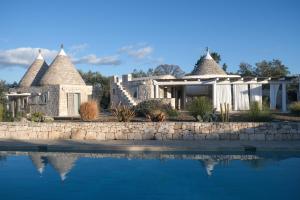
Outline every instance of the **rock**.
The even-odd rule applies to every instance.
[[[78,140],[84,140],[86,135],[86,131],[81,129],[72,129],[71,134],[71,139]]]

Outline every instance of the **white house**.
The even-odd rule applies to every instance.
[[[261,106],[263,97],[269,98],[270,109],[279,109],[286,113],[287,109],[287,93],[286,88],[291,79],[287,78],[257,77],[242,77],[238,75],[229,75],[216,63],[207,49],[205,57],[195,70],[189,75],[179,78],[169,75],[148,77],[136,78],[132,78],[131,74],[124,75],[120,78],[114,75],[111,80],[111,98],[112,104],[116,104],[120,103],[128,105],[135,105],[142,101],[150,99],[160,99],[171,104],[175,109],[185,109],[188,101],[196,96],[207,96],[212,100],[214,108],[220,111],[220,104],[229,104],[230,110],[237,111],[248,110],[251,101],[257,101]]]

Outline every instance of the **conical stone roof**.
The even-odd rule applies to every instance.
[[[202,60],[195,70],[192,73],[192,75],[227,75],[226,73],[217,63],[211,56],[208,50],[206,55]]]
[[[41,52],[39,49],[39,53],[37,57],[28,69],[20,81],[19,86],[21,87],[25,87],[38,86],[42,78],[47,70],[49,66],[48,65],[45,61],[41,54]]]
[[[63,181],[67,178],[66,176],[71,170],[75,164],[76,160],[77,160],[77,156],[71,155],[52,155],[47,157],[49,162],[53,167],[60,175],[61,180]]]
[[[45,159],[43,159],[42,155],[41,155],[38,153],[30,153],[29,156],[32,162],[36,168],[39,172],[41,174],[43,173],[45,166],[47,163]]]
[[[54,60],[51,64],[43,77],[40,82],[41,85],[85,85],[85,83],[81,76],[69,58],[64,51],[62,47],[61,50]]]

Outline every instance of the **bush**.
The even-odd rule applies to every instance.
[[[33,113],[29,116],[29,120],[33,122],[42,122],[44,119],[44,114],[40,112],[34,112],[36,113]]]
[[[166,111],[167,115],[170,117],[178,117],[179,116],[179,112],[177,110],[173,109],[169,109],[167,110]]]
[[[3,104],[0,103],[0,122],[4,120],[4,118],[5,112]]]
[[[85,121],[92,121],[97,119],[99,114],[98,106],[96,101],[90,101],[83,103],[80,105],[80,109],[79,112],[82,120]]]
[[[263,122],[270,121],[271,119],[270,111],[266,107],[260,108],[259,103],[256,101],[250,103],[250,108],[247,114],[248,121],[255,122]]]
[[[300,116],[300,102],[298,101],[299,102],[295,102],[290,105],[289,108],[291,112],[292,113],[298,116]]]
[[[150,112],[147,116],[147,118],[151,120],[153,122],[161,122],[165,121],[166,117],[166,114],[162,111],[158,110],[154,110]]]
[[[129,122],[135,117],[135,113],[133,109],[127,106],[123,105],[119,105],[115,107],[112,109],[112,113],[116,118],[117,116],[118,121],[121,122]]]
[[[146,117],[151,114],[152,111],[155,110],[159,110],[163,112],[168,114],[168,116],[173,117],[179,116],[178,115],[178,111],[172,108],[170,104],[166,104],[164,103],[160,100],[148,100],[140,102],[136,107],[135,105],[135,111],[137,115],[138,116],[142,116]]]
[[[212,102],[206,97],[197,97],[190,102],[187,108],[191,115],[198,121],[210,121],[209,116],[213,113],[213,109]]]

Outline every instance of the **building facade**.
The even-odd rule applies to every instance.
[[[19,87],[10,89],[9,93],[5,94],[8,100],[8,111],[9,109],[14,117],[19,112],[26,113],[41,112],[48,116],[57,117],[75,117],[79,116],[79,107],[82,102],[86,102],[92,94],[92,86],[87,86],[79,73],[62,47],[60,51],[49,67],[48,65],[42,56],[40,51],[35,60],[25,73],[19,84]]]
[[[132,78],[131,74],[123,75],[122,77],[114,76],[111,79],[111,105],[122,104],[132,106],[137,105],[139,102],[151,99],[163,100],[165,102],[171,104],[173,108],[180,110],[186,109],[188,102],[192,99],[199,96],[205,96],[211,99],[214,108],[219,112],[223,104],[228,104],[231,111],[238,111],[249,110],[251,102],[256,101],[261,107],[265,98],[270,105],[270,109],[276,109],[287,112],[287,93],[286,89],[287,85],[291,81],[287,78],[257,77],[242,77],[238,75],[231,75],[226,73],[215,61],[208,51],[198,66],[194,69],[192,73],[181,78],[176,78],[170,75],[157,76],[137,78]]]

